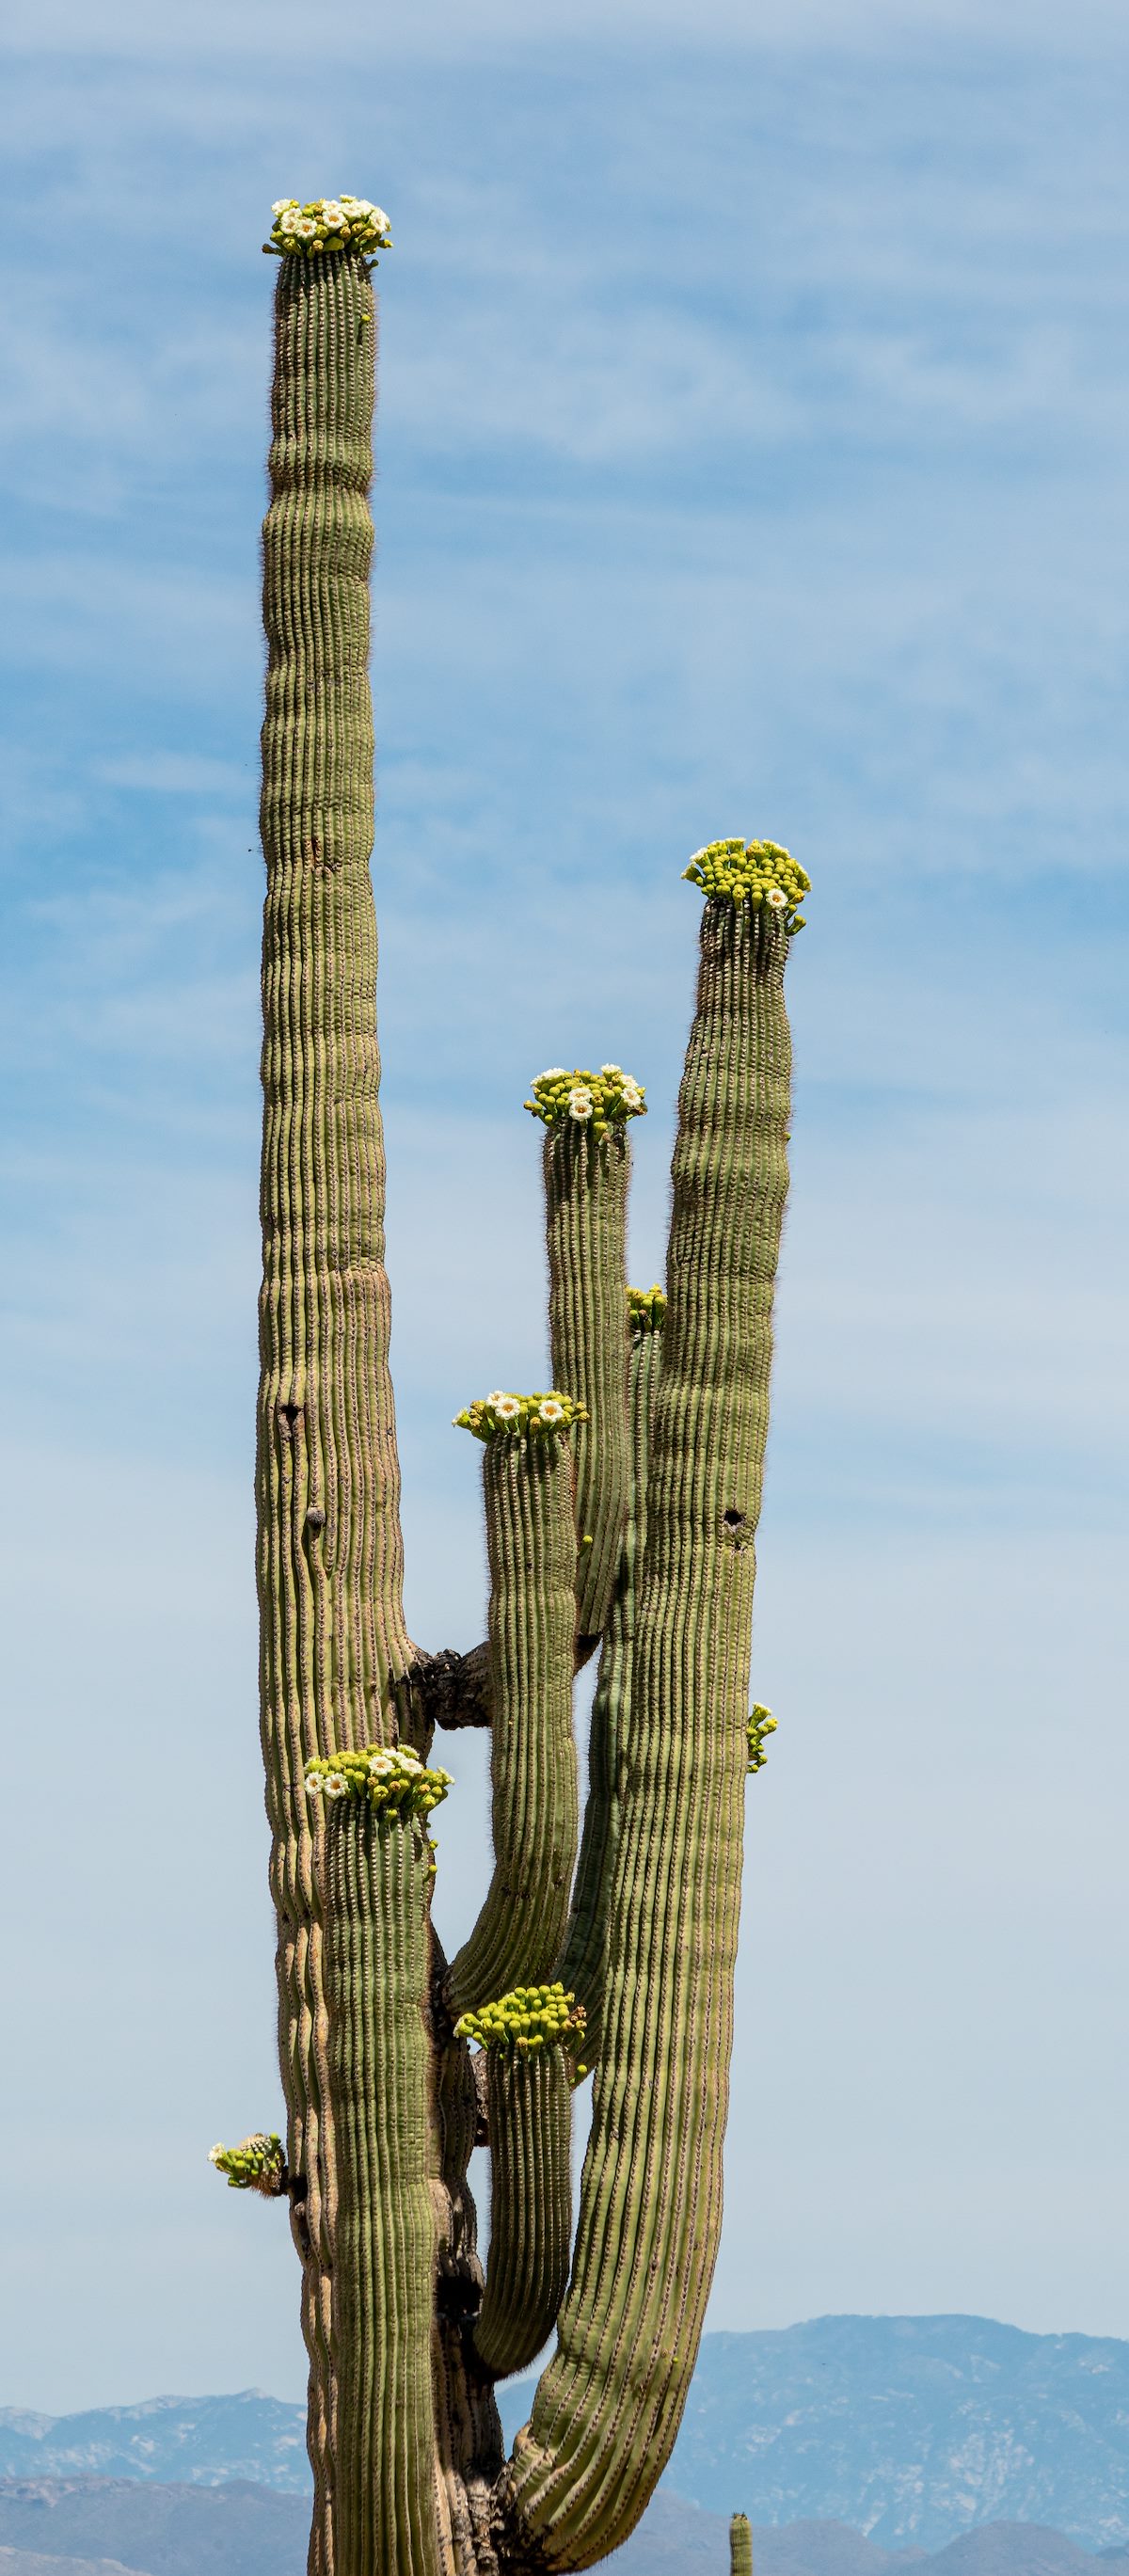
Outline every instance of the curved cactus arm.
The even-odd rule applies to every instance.
[[[388,1356],[389,1296],[384,1260],[384,1164],[375,1009],[376,925],[368,862],[373,839],[372,718],[368,679],[371,441],[375,380],[373,295],[363,246],[351,241],[328,259],[283,255],[276,291],[269,506],[263,532],[263,609],[268,652],[260,827],[265,858],[261,1355],[257,1455],[261,1716],[277,1937],[280,2061],[288,2115],[287,2163],[296,2180],[293,2233],[303,2260],[302,2324],[311,2362],[309,2436],[315,2483],[313,2576],[332,2576],[332,2134],[327,2112],[326,2020],[313,1839],[301,1787],[305,1756],[387,1732],[390,1700],[412,1658],[403,1618],[399,1480]]]
[[[474,2339],[476,2355],[494,2380],[529,2367],[551,2334],[567,2284],[572,2246],[571,2105],[575,2052],[583,2045],[584,2017],[559,1985],[520,1989],[459,2023],[459,2032],[481,2041],[485,2055],[491,2159],[491,2231],[485,2296]]]
[[[648,1526],[634,1648],[629,1752],[610,1896],[604,2052],[597,2070],[572,2277],[558,2325],[558,2345],[499,2487],[496,2530],[500,2566],[585,2569],[620,2545],[635,2527],[671,2452],[695,2361],[718,2245],[741,1860],[754,1550],[766,1437],[773,1291],[785,1197],[790,1051],[782,985],[791,906],[767,900],[748,857],[727,883],[706,887],[696,1012],[680,1095],[663,1357],[648,1483]]]
[[[501,1393],[473,1405],[457,1420],[483,1439],[485,1515],[490,1582],[489,1638],[493,1711],[491,1757],[494,1872],[479,1918],[448,1972],[450,2007],[455,2018],[512,1989],[522,1978],[538,1983],[552,1974],[566,1925],[577,1838],[577,1779],[572,1717],[574,1664],[576,1547],[569,1434],[580,1410],[564,1395],[517,1397]]]
[[[432,1927],[431,2027],[437,2053],[434,2101],[438,2142],[438,2190],[434,2195],[439,2243],[434,2326],[434,2369],[438,2487],[444,2576],[476,2576],[490,2561],[489,2532],[492,2490],[502,2461],[503,2443],[492,2381],[476,2357],[471,2333],[482,2307],[484,2281],[477,2250],[475,2209],[466,2176],[474,2144],[486,2143],[483,2120],[484,2094],[477,2081],[477,2065],[465,2040],[455,2037],[446,2002],[447,1962]]]
[[[589,1418],[578,1430],[575,1451],[577,1529],[580,1545],[577,1574],[578,1663],[592,1653],[604,1628],[618,1572],[628,1507],[630,1468],[627,1415],[626,1223],[630,1160],[628,1121],[646,1110],[642,1089],[618,1067],[606,1066],[599,1074],[553,1070],[536,1078],[527,1107],[545,1126],[544,1161],[551,1364],[555,1380],[582,1400]]]
[[[341,2376],[335,2467],[335,2576],[371,2576],[374,2568],[410,2568],[413,2576],[442,2576],[435,2468],[436,2448],[432,2331],[437,2248],[432,2183],[437,2160],[432,2130],[432,2061],[426,2016],[430,1959],[429,1904],[433,1862],[425,1815],[444,1793],[448,1774],[403,1766],[370,1773],[364,1760],[331,1759],[310,1776],[328,1807],[324,1883],[325,1980],[329,2025],[329,2074],[337,2157],[335,2336],[349,2363]]]
[[[753,2557],[752,2532],[748,2517],[743,2514],[734,2514],[730,2522],[730,2576],[753,2576]]]
[[[648,1292],[626,1292],[631,1343],[628,1376],[628,1414],[631,1467],[628,1517],[618,1575],[605,1629],[589,1731],[588,1790],[569,1928],[559,1972],[564,1985],[573,1992],[587,2015],[586,2054],[593,2064],[601,2051],[609,1881],[618,1837],[621,1765],[627,1732],[637,1587],[646,1533],[646,1482],[652,1413],[659,1380],[665,1297],[657,1286]]]

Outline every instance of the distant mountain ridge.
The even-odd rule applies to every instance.
[[[307,2493],[311,2483],[305,2443],[305,2409],[251,2389],[234,2395],[198,2398],[160,2397],[136,2404],[95,2409],[56,2418],[14,2409],[0,2410],[0,2479],[57,2479],[77,2476],[215,2485],[243,2479],[283,2492]]]
[[[212,2488],[138,2480],[0,2481],[0,2576],[204,2576],[305,2576],[309,2500],[239,2481]],[[774,2530],[754,2529],[755,2576],[1116,2576],[1129,2576],[1129,2555],[1100,2561],[1060,2535],[1028,2525],[989,2525],[932,2556],[915,2549],[891,2554],[838,2523],[809,2521]],[[620,2576],[726,2576],[729,2562],[728,2521],[660,2491],[639,2528],[613,2562]]]
[[[681,2432],[660,2494],[699,2507],[707,2521],[738,2506],[765,2529],[838,2523],[884,2551],[941,2551],[987,2525],[1037,2525],[1088,2552],[1129,2546],[1129,2342],[1082,2336],[1037,2336],[977,2318],[830,2318],[788,2328],[705,2337]],[[164,2398],[55,2418],[16,2409],[0,2410],[0,2479],[38,2482],[94,2478],[206,2488],[239,2483],[298,2499],[309,2491],[303,2408],[248,2390],[232,2397]],[[528,2413],[534,2382],[505,2384],[498,2394],[508,2439]],[[122,2556],[108,2538],[71,2544],[75,2555]],[[17,2536],[0,2526],[0,2545]]]

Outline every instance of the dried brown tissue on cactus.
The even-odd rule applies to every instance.
[[[783,971],[809,881],[781,844],[732,838],[706,843],[682,872],[702,893],[696,1005],[678,1103],[666,1288],[628,1285],[625,1227],[634,1140],[647,1109],[644,1083],[620,1065],[549,1067],[525,1101],[541,1132],[551,1387],[530,1393],[494,1387],[456,1417],[479,1445],[489,1572],[488,1637],[469,1654],[417,1646],[405,1626],[376,1020],[372,716],[368,669],[376,254],[391,243],[387,216],[370,200],[277,200],[266,248],[278,257],[263,602],[268,655],[262,745],[264,1103],[257,1508],[261,1705],[286,2136],[265,2129],[211,2155],[232,2188],[287,2203],[299,2265],[314,2484],[310,2576],[486,2576],[591,2566],[618,2547],[640,2518],[669,2455],[696,2356],[717,2242],[746,1778],[762,1769],[774,1720],[748,1691],[755,1536],[765,1449],[775,1273],[787,1177],[789,1054]],[[433,1746],[436,1725],[490,1729],[494,1875],[471,1935],[448,1962],[432,1921],[443,1858],[432,1823],[454,1784]],[[526,2431],[504,2459],[494,2388],[556,2333]],[[582,1831],[573,1718],[575,1670],[598,1653]],[[476,2141],[490,2148],[494,2209],[485,2271],[466,2173]],[[572,2092],[596,2068],[591,2137],[575,2214],[571,2180]],[[620,2251],[647,2242],[625,2306]],[[682,1993],[677,1957],[704,1961],[698,1992]],[[689,2233],[701,2254],[689,2287],[678,2254]],[[333,1053],[333,1116],[320,1086]]]

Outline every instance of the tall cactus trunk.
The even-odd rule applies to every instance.
[[[782,972],[805,876],[775,844],[711,843],[685,871],[705,891],[697,1006],[679,1104],[666,1301],[625,1289],[629,1122],[645,1114],[642,1087],[618,1067],[538,1076],[528,1108],[543,1122],[553,1363],[566,1382],[549,1395],[493,1394],[456,1417],[482,1440],[490,1590],[488,1648],[420,1657],[404,1627],[375,1004],[372,719],[367,671],[375,315],[367,253],[387,240],[380,211],[345,199],[277,208],[271,246],[280,252],[263,597],[268,648],[261,829],[265,857],[261,1356],[257,1464],[262,1733],[277,1935],[279,2045],[288,2129],[212,2155],[235,2187],[290,2197],[310,2369],[309,2441],[315,2488],[309,2576],[567,2576],[613,2552],[635,2527],[671,2451],[694,2365],[718,2242],[745,1786],[772,1722],[747,1708],[754,1555],[766,1436],[774,1283],[784,1201],[790,1055]],[[423,1822],[451,1778],[427,1762],[432,1719],[492,1725],[494,1876],[475,1928],[449,1968],[430,1921],[434,1852]],[[532,2359],[556,2322],[558,2343],[510,2462],[503,2461],[494,2382]],[[602,1644],[580,1870],[572,1702],[575,1665]],[[571,2089],[596,2059],[593,2122],[569,2277]],[[493,2154],[492,2234],[485,2285],[467,2176],[476,2142]]]
[[[333,2576],[332,2459],[335,2436],[332,2295],[336,2182],[329,2093],[319,1877],[302,1769],[308,1757],[395,1732],[394,1696],[412,1658],[403,1618],[399,1483],[389,1362],[389,1288],[384,1263],[384,1165],[375,1005],[377,935],[369,865],[373,833],[372,718],[368,676],[371,442],[375,379],[373,295],[364,259],[346,250],[326,265],[284,260],[276,295],[270,503],[263,532],[263,608],[268,649],[260,827],[265,857],[261,1357],[257,1464],[262,1726],[277,1924],[280,2056],[288,2116],[288,2166],[296,2181],[294,2232],[303,2265],[302,2323],[310,2361],[310,2447],[315,2479],[315,2536],[310,2576]]]

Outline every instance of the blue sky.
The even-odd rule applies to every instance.
[[[751,1805],[726,2232],[712,2323],[777,2324],[826,2310],[980,2310],[1032,2327],[1129,2334],[1124,1846],[1126,1057],[1126,30],[1119,10],[948,6],[599,7],[394,8],[325,22],[291,6],[75,10],[17,4],[6,41],[3,736],[5,1149],[3,1620],[11,1714],[8,2057],[21,2171],[4,2202],[9,2328],[0,2397],[53,2410],[173,2389],[302,2388],[293,2267],[280,2222],[216,2186],[206,2146],[278,2115],[257,1729],[251,1507],[257,1261],[258,575],[272,270],[258,254],[272,197],[353,187],[390,208],[397,246],[383,263],[374,669],[390,1241],[413,1633],[432,1646],[481,1634],[483,1574],[474,1460],[449,1417],[478,1388],[540,1381],[544,1347],[536,1137],[519,1104],[541,1064],[620,1058],[649,1086],[637,1151],[634,1275],[661,1270],[671,1108],[690,1008],[697,901],[678,874],[702,839],[737,829],[787,841],[816,883],[789,973],[799,1078],[753,1678],[781,1724]],[[482,1749],[459,1743],[443,1845],[442,1926],[466,1923],[485,1868]]]

